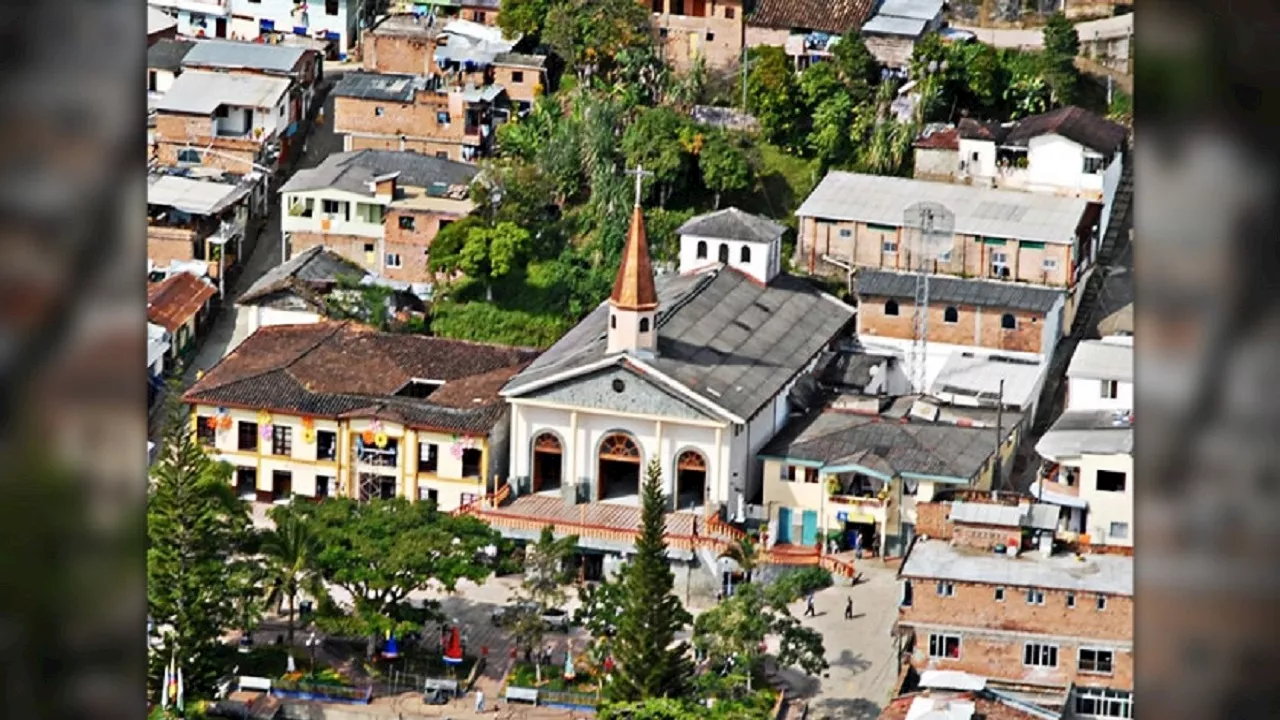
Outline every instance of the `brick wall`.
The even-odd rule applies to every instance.
[[[1021,352],[1041,353],[1043,314],[994,308],[979,308],[971,306],[956,306],[958,321],[951,323],[945,322],[947,305],[935,305],[931,303],[928,316],[928,341]],[[891,298],[872,296],[861,296],[858,315],[858,332],[863,335],[905,339],[914,337],[914,307],[912,300],[893,298],[899,308],[897,316],[886,314],[886,304]],[[1002,316],[1006,313],[1014,315],[1016,326],[1013,330],[1002,328]]]
[[[517,66],[495,65],[493,71],[493,82],[505,88],[508,96],[512,101],[531,103],[535,100],[538,92],[537,88],[545,89],[545,81],[541,69]]]
[[[463,19],[491,26],[496,26],[499,13],[498,8],[474,7],[463,7],[460,11],[459,16]]]
[[[654,12],[653,19],[654,31],[658,36],[655,41],[666,62],[680,72],[692,66],[695,57],[702,55],[708,68],[719,69],[734,67],[741,59],[744,37],[743,8],[741,2],[712,2],[708,0],[652,0],[646,3],[654,10],[661,8],[666,12]],[[686,14],[673,14],[682,9]]]
[[[917,536],[925,535],[931,538],[948,539],[952,538],[953,526],[949,519],[950,503],[942,502],[929,502],[925,503],[917,502],[916,507],[917,520],[915,530]]]
[[[1008,545],[1011,540],[1017,539],[1018,544],[1021,545],[1021,532],[1019,528],[1014,528],[963,524],[959,525],[953,524],[952,537],[954,542],[958,545],[986,550],[992,550],[998,545]]]
[[[465,107],[461,112],[457,106],[451,108],[449,95],[427,91],[418,94],[415,103],[401,103],[346,97],[335,98],[334,117],[334,132],[349,134],[383,135],[397,139],[403,134],[410,139],[447,141],[477,146],[481,144],[480,135],[465,135]],[[449,112],[449,123],[439,123],[437,112]]]
[[[1080,642],[1044,641],[1057,648],[1057,664],[1053,667],[1024,665],[1025,643],[1037,641],[1034,637],[1005,637],[977,633],[945,631],[961,637],[960,658],[936,658],[928,656],[931,630],[922,628],[917,630],[915,648],[910,664],[917,670],[956,670],[1008,683],[1065,688],[1068,684],[1097,685],[1129,690],[1133,690],[1133,649]],[[1082,648],[1112,650],[1112,668],[1110,673],[1079,670],[1079,652]]]
[[[196,236],[196,231],[192,229],[161,227],[148,227],[147,234],[147,257],[157,266],[167,266],[173,261],[190,261],[194,259],[194,244]]]
[[[438,73],[438,69],[434,63],[435,39],[426,35],[414,36],[381,32],[366,32],[362,36],[363,68],[367,71],[372,72],[413,74],[417,75]]]
[[[378,243],[377,239],[364,236],[307,232],[291,232],[288,240],[290,257],[294,257],[312,247],[323,246],[371,272],[377,273],[381,271],[377,252]],[[372,246],[372,252],[366,252],[366,248]]]
[[[458,143],[444,142],[434,142],[429,140],[413,139],[407,139],[402,142],[399,138],[382,136],[378,137],[360,136],[349,136],[349,147],[351,151],[367,149],[411,151],[427,155],[442,157],[457,161],[467,161],[463,156],[462,150],[464,145]]]
[[[409,282],[429,282],[435,277],[427,269],[430,245],[439,230],[441,221],[456,221],[460,216],[442,214],[437,212],[394,207],[389,209],[384,223],[387,253],[395,253],[400,256],[401,268],[387,268],[385,274],[388,279]],[[402,227],[401,222],[410,222],[412,227]]]

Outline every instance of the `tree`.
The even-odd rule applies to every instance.
[[[612,701],[634,701],[660,697],[682,698],[692,671],[687,644],[674,642],[677,632],[689,623],[690,616],[673,593],[674,577],[666,558],[665,525],[665,499],[662,488],[661,466],[655,458],[648,466],[642,489],[641,531],[635,543],[634,554],[621,580],[624,598],[615,641],[617,669],[606,691]]]
[[[765,141],[785,147],[794,147],[798,142],[803,131],[802,112],[796,80],[789,60],[783,48],[772,46],[765,46],[750,49],[748,57],[749,69],[747,83],[748,111],[758,119]]]
[[[328,592],[314,566],[314,559],[318,549],[312,526],[289,505],[272,507],[270,514],[274,527],[262,535],[258,550],[265,560],[265,582],[267,589],[267,605],[276,609],[283,598],[288,600],[287,623],[288,643],[293,644],[295,625],[295,615],[298,595],[304,593],[317,601]]]
[[[764,656],[765,639],[770,635],[780,635],[780,646],[777,658],[779,665],[797,667],[814,676],[827,668],[821,634],[800,624],[783,605],[769,603],[765,590],[754,584],[744,584],[738,588],[733,596],[699,616],[694,623],[694,647],[716,669],[733,668],[743,673],[748,691],[752,688],[752,679]]]
[[[964,76],[968,107],[979,110],[986,116],[990,116],[1001,99],[1002,69],[998,51],[991,45],[976,42],[959,46],[959,50],[955,55],[963,65],[965,72]]]
[[[195,440],[191,417],[181,400],[182,388],[176,381],[169,386],[166,402],[166,424],[157,461],[151,470],[151,481],[147,504],[147,612],[160,630],[161,645],[150,659],[154,672],[174,658],[182,669],[187,696],[208,696],[224,668],[218,666],[216,654],[222,634],[237,621],[235,599],[225,590],[235,582],[241,567],[235,562],[249,533],[250,519],[246,505],[233,493],[230,464],[213,460]]]
[[[552,4],[552,0],[501,0],[497,23],[505,37],[512,38],[519,36],[539,37],[543,31],[547,16]]]
[[[453,272],[459,269],[461,252],[472,230],[487,227],[483,216],[473,214],[451,223],[439,229],[431,244],[428,268],[434,272]]]
[[[843,36],[831,48],[832,56],[830,62],[843,84],[854,104],[859,105],[871,100],[874,86],[879,83],[881,68],[879,63],[867,48],[864,40],[859,33],[853,32]]]
[[[824,168],[835,167],[846,163],[854,151],[849,132],[855,107],[849,95],[842,91],[831,96],[817,106],[813,114],[812,129],[808,140],[809,148]]]
[[[539,539],[535,544],[527,546],[524,578],[517,594],[517,599],[520,604],[514,623],[514,635],[518,645],[527,650],[535,650],[541,646],[547,628],[543,619],[549,609],[562,607],[568,598],[563,586],[571,580],[566,561],[576,548],[578,538],[574,535],[556,539],[551,525],[543,527]],[[539,684],[542,680],[541,653],[534,653],[536,679]]]
[[[753,574],[763,561],[763,556],[753,541],[747,537],[742,537],[727,546],[721,553],[719,557],[733,560],[742,570],[746,575],[747,583],[751,580]]]
[[[468,276],[483,283],[486,290],[486,301],[493,302],[493,281],[509,274],[527,258],[531,239],[530,233],[514,223],[503,221],[492,227],[474,226],[469,229],[464,243],[457,257],[457,267]]]
[[[552,50],[574,68],[580,80],[586,80],[593,76],[608,77],[614,68],[618,57],[627,50],[651,44],[651,18],[648,6],[631,0],[557,0],[548,11],[542,36]]]
[[[642,109],[624,132],[622,138],[622,147],[628,167],[643,165],[645,170],[653,172],[653,176],[644,180],[645,192],[656,185],[659,189],[659,204],[664,205],[671,192],[682,183],[688,170],[689,154],[678,140],[690,124],[688,120],[668,107]]]
[[[717,210],[720,206],[722,193],[743,190],[750,185],[752,178],[752,170],[744,152],[723,133],[711,133],[707,138],[698,156],[698,164],[705,187],[714,192],[714,205]]]
[[[314,568],[326,582],[346,590],[354,605],[335,613],[318,613],[317,622],[332,632],[368,638],[367,654],[372,657],[377,639],[389,631],[396,634],[419,630],[428,619],[439,620],[438,603],[430,603],[418,610],[409,601],[410,594],[428,589],[433,582],[452,592],[463,578],[480,584],[491,574],[487,564],[478,561],[485,547],[498,541],[498,534],[477,518],[441,513],[432,502],[411,503],[403,498],[358,502],[349,498],[334,498],[317,505],[302,506],[297,510],[310,524],[320,550],[314,557]]]
[[[1059,11],[1049,18],[1043,30],[1043,49],[1040,55],[1044,80],[1050,91],[1053,102],[1057,105],[1068,105],[1075,101],[1079,77],[1079,72],[1074,63],[1079,50],[1079,39],[1076,27]]]

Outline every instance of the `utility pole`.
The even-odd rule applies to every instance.
[[[748,66],[748,56],[746,43],[744,42],[742,54],[742,111],[745,115],[748,111],[747,106],[747,88]]]

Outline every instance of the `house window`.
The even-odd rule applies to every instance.
[[[384,116],[384,108],[380,106],[375,106],[374,111],[375,109],[375,116],[380,117]]]
[[[210,421],[213,420],[212,416],[197,416],[196,438],[198,443],[203,446],[212,447],[216,444],[216,429],[210,426]]]
[[[938,262],[947,263],[951,262],[952,253],[951,249],[946,251],[938,254],[937,259]]]
[[[707,41],[713,41],[715,37],[715,36],[713,32],[708,32],[707,35]]]
[[[667,28],[660,28],[659,33],[661,38],[665,38],[668,36],[668,32]]]
[[[1044,258],[1042,261],[1042,268],[1045,270],[1056,270],[1058,266],[1058,262],[1057,259],[1051,258]]]
[[[419,501],[434,503],[438,504],[438,490],[425,487],[419,487]]]
[[[326,200],[322,200],[322,212],[326,214],[336,214],[340,212],[340,205],[339,201],[324,199]]]
[[[389,268],[399,268],[402,266],[401,257],[398,253],[386,253],[386,266]]]
[[[844,238],[848,238],[852,236],[852,231],[849,229],[839,229],[839,237]]]
[[[896,240],[884,240],[882,244],[882,252],[892,254],[897,252],[897,244]]]
[[[477,11],[475,14],[475,22],[484,23],[486,18],[486,13]]]
[[[279,456],[290,456],[292,453],[291,428],[286,426],[274,425],[272,429],[272,454]]]
[[[912,585],[910,580],[904,581],[902,597],[900,603],[902,607],[911,607],[913,603],[913,594]]]
[[[376,249],[374,243],[364,243],[364,252],[368,254],[369,253],[374,253]]]
[[[148,71],[148,90],[156,93],[158,85],[158,76],[156,71]]]
[[[961,637],[957,635],[936,633],[929,634],[929,656],[935,658],[941,658],[958,659],[960,656]]]
[[[616,315],[611,315],[610,320],[610,328],[612,329],[616,329],[617,325],[616,324]]]
[[[334,16],[338,15],[339,9],[339,0],[325,0],[325,14],[329,16]]]
[[[1111,522],[1109,529],[1109,537],[1116,539],[1127,539],[1129,535],[1129,524],[1122,522]]]
[[[1024,653],[1023,662],[1025,666],[1042,667],[1057,667],[1058,651],[1058,646],[1035,643],[1026,643],[1024,646]]]
[[[337,436],[335,432],[322,430],[316,432],[317,446],[317,460],[336,460]]]
[[[1127,474],[1123,472],[1104,470],[1098,470],[1096,477],[1096,488],[1098,491],[1113,492],[1125,492],[1127,483]]]
[[[481,477],[481,468],[482,452],[480,449],[472,448],[463,451],[462,456],[462,477],[466,478]]]
[[[1028,605],[1045,605],[1045,597],[1043,591],[1039,589],[1032,588],[1027,590],[1026,599]]]
[[[1078,671],[1111,675],[1113,672],[1114,662],[1113,651],[1093,648],[1080,648],[1078,655]]]
[[[1083,172],[1086,174],[1096,174],[1104,171],[1106,163],[1105,157],[1097,156],[1085,156],[1083,166]]]
[[[524,75],[523,71],[513,71],[511,74],[512,83],[515,84],[524,83]]]
[[[949,306],[944,309],[944,322],[953,324],[958,322],[958,311],[956,307],[952,306]]]
[[[437,123],[440,125],[448,125],[450,121],[449,113],[446,111],[437,111]]]
[[[797,481],[797,466],[791,465],[784,465],[782,468],[782,479],[786,481],[793,482]]]
[[[648,318],[641,318],[639,322],[639,332],[644,333],[649,332],[650,326],[650,322]]]
[[[292,479],[291,472],[278,470],[273,472],[272,477],[272,502],[286,500],[292,496]]]
[[[991,262],[995,265],[1004,265],[1008,263],[1007,253],[1001,251],[991,252]]]
[[[1004,602],[1005,598],[1005,588],[1001,587],[997,587],[994,591],[995,602]]]
[[[884,306],[884,314],[887,316],[899,316],[899,306],[896,300],[887,300]]]
[[[403,215],[398,218],[398,223],[399,229],[413,231],[415,228],[415,217]]]
[[[751,260],[751,255],[749,246],[744,245],[740,250],[740,263],[749,263]]]
[[[807,467],[804,470],[804,482],[808,484],[817,484],[819,473],[817,468]]]
[[[333,476],[317,476],[316,481],[315,498],[325,498],[329,497],[333,483]]]
[[[1001,318],[1001,325],[1002,329],[1016,329],[1016,320],[1015,316],[1009,313],[1004,313]]]
[[[707,243],[701,240],[697,242],[695,254],[697,259],[703,259],[707,258]]]
[[[1083,687],[1076,687],[1075,692],[1075,711],[1077,715],[1083,715],[1107,718],[1128,719],[1133,718],[1133,711],[1132,692],[1107,688]]]
[[[1118,396],[1118,382],[1114,380],[1102,380],[1100,383],[1100,397],[1104,399],[1116,399]]]
[[[431,443],[421,443],[420,448],[418,467],[419,472],[434,473],[438,471],[438,467],[439,449],[437,444]]]
[[[1106,596],[1099,594],[1096,598],[1096,609],[1099,611],[1104,611],[1107,606],[1107,600]]]
[[[240,421],[238,424],[238,449],[244,451],[257,451],[259,438],[257,423],[253,422]]]
[[[177,161],[180,163],[200,163],[200,154],[198,150],[192,149],[180,149],[177,154]]]
[[[1076,604],[1075,594],[1069,591],[1066,595],[1066,606],[1069,610],[1075,608]]]
[[[735,9],[732,7],[725,7],[724,17],[727,19],[735,19]]]
[[[941,597],[953,597],[955,593],[954,583],[941,581],[937,583],[936,588],[937,595]]]

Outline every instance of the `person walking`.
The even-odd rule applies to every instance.
[[[845,611],[845,619],[849,620],[853,618],[853,606],[852,597],[848,596]]]
[[[804,616],[816,616],[816,612],[814,604],[814,596],[812,592],[806,596],[806,608],[804,612]]]
[[[484,712],[484,694],[482,690],[476,690],[475,707],[475,712],[478,714]]]

